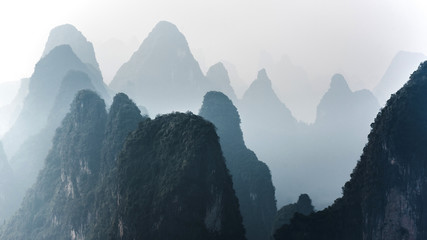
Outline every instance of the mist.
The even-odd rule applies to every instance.
[[[422,138],[413,128],[423,130],[423,95],[414,89],[423,87],[427,46],[427,5],[421,1],[320,1],[168,1],[144,2],[129,0],[124,2],[78,1],[63,4],[48,0],[37,3],[22,1],[0,4],[0,25],[7,36],[1,46],[0,69],[0,172],[4,173],[0,180],[0,210],[0,219],[4,224],[0,231],[0,238],[26,239],[30,236],[61,238],[65,232],[75,238],[101,236],[158,239],[169,239],[168,230],[186,239],[188,226],[198,226],[196,239],[220,236],[224,239],[270,239],[273,235],[272,226],[279,230],[287,224],[295,211],[305,214],[339,208],[348,204],[359,204],[359,196],[367,194],[367,199],[384,190],[387,197],[409,196],[394,189],[383,190],[395,182],[392,177],[409,171],[397,167],[415,168],[402,157],[413,150],[421,160],[424,152],[399,140]],[[33,216],[41,216],[39,221],[49,223],[38,228]],[[300,200],[304,202],[304,211],[294,210]],[[373,186],[371,191],[369,183],[384,181],[388,184]],[[375,171],[387,171],[379,181]],[[148,221],[142,212],[151,214]],[[19,208],[21,215],[13,215]]]

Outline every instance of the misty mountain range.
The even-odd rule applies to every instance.
[[[185,36],[170,22],[159,22],[130,58],[120,67],[109,85],[105,84],[92,43],[74,26],[67,24],[52,29],[41,57],[31,77],[3,88],[16,93],[5,98],[6,104],[0,106],[0,218],[4,223],[0,230],[0,239],[267,239],[275,234],[276,239],[299,239],[300,234],[309,233],[305,239],[361,239],[362,234],[375,239],[393,237],[415,239],[423,239],[426,221],[415,213],[420,212],[424,203],[422,151],[423,116],[425,65],[421,65],[413,75],[409,74],[426,58],[422,54],[399,52],[374,91],[364,90],[352,91],[343,75],[337,73],[331,77],[329,88],[318,101],[314,123],[299,122],[286,103],[281,101],[276,92],[267,62],[240,99],[233,88],[230,76],[234,75],[231,64],[218,62],[204,74],[192,53]],[[304,72],[284,57],[271,71],[273,78],[297,78],[292,90],[286,90],[284,99],[301,115],[307,114],[314,100],[309,97],[319,93],[308,82]],[[327,234],[333,231],[334,223],[341,227],[334,238]],[[403,210],[395,210],[396,204],[406,204]],[[401,233],[394,233],[393,228],[401,228]]]

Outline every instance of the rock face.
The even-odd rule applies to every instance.
[[[223,63],[220,62],[216,64],[212,66],[211,66],[206,74],[206,77],[210,83],[212,92],[213,91],[218,91],[223,93],[235,104],[237,104],[237,98],[235,93],[233,89],[230,84],[230,79],[227,71],[223,64]]]
[[[189,114],[175,114],[159,117],[154,120],[144,120],[135,104],[124,94],[117,94],[107,116],[104,101],[96,94],[88,90],[81,90],[72,103],[71,109],[56,132],[53,145],[35,185],[28,191],[21,208],[9,222],[2,228],[1,239],[153,239],[244,239],[244,230],[238,208],[238,204],[213,125],[196,116]],[[129,132],[136,128],[141,120],[140,127],[125,139]]]
[[[84,89],[95,90],[90,79],[86,73],[79,71],[70,70],[65,76],[59,89],[52,108],[48,116],[46,126],[38,133],[28,138],[22,145],[17,152],[11,159],[11,165],[15,172],[16,178],[20,180],[16,190],[19,196],[23,197],[26,190],[34,183],[39,172],[43,167],[45,158],[52,146],[52,138],[54,137],[55,131],[60,125],[70,108],[70,105],[78,91]],[[19,207],[20,200],[18,200],[18,205]]]
[[[2,234],[1,239],[82,239],[82,229],[92,217],[88,210],[94,199],[93,190],[96,185],[100,162],[100,154],[107,116],[104,101],[92,91],[80,91],[71,105],[71,112],[65,117],[61,127],[57,130],[54,140],[54,144],[45,162],[45,167],[40,173],[36,183],[27,193],[21,208],[13,218],[9,221]]]
[[[386,102],[390,97],[390,95],[398,90],[405,84],[408,79],[408,77],[419,64],[427,59],[427,58],[424,54],[411,52],[399,51],[394,57],[382,78],[378,84],[373,91],[375,95],[378,99],[381,106],[384,106]]]
[[[407,84],[389,99],[386,105],[377,116],[372,126],[372,130],[369,136],[369,140],[357,165],[352,174],[351,180],[344,185],[342,198],[336,200],[332,206],[308,217],[298,216],[291,221],[291,225],[286,225],[276,233],[276,239],[425,239],[427,235],[427,219],[424,214],[427,192],[427,180],[425,176],[427,151],[425,147],[427,140],[427,128],[425,123],[427,119],[427,94],[427,63],[423,63],[411,76]]]
[[[139,104],[146,106],[149,112],[154,115],[161,113],[167,113],[173,111],[185,111],[189,110],[196,111],[207,88],[207,82],[197,62],[190,51],[188,44],[185,38],[179,31],[176,26],[168,22],[159,22],[148,36],[143,42],[140,47],[132,56],[129,61],[120,68],[110,84],[111,88],[119,92],[123,92],[127,94]]]
[[[233,180],[233,185],[240,204],[240,210],[246,231],[246,236],[248,240],[263,239],[269,239],[271,235],[272,224],[276,213],[276,203],[274,193],[274,188],[271,179],[270,171],[266,164],[258,160],[254,152],[248,149],[245,145],[242,132],[240,128],[240,118],[237,110],[229,98],[220,92],[208,92],[205,96],[199,115],[210,121],[216,126],[220,141],[221,147]]]
[[[139,127],[127,140],[125,146],[118,159],[119,198],[118,215],[118,235],[124,239],[244,239],[244,229],[242,225],[238,202],[234,192],[231,178],[225,165],[217,135],[212,124],[195,115],[177,113],[158,117],[154,120],[143,122]]]
[[[284,225],[286,224],[290,224],[290,221],[296,213],[298,213],[306,216],[314,212],[314,208],[312,204],[312,202],[310,198],[307,194],[301,194],[299,197],[297,202],[295,203],[284,206],[278,211],[274,222],[273,233],[278,229]]]

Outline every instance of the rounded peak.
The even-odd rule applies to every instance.
[[[121,93],[117,93],[114,97],[113,102],[127,102],[131,101],[129,97],[125,93],[119,92]]]
[[[221,62],[219,62],[211,66],[208,70],[207,75],[211,72],[213,71],[218,72],[228,73],[223,63]]]
[[[59,56],[68,55],[75,55],[75,54],[72,49],[70,45],[66,44],[62,44],[64,45],[59,45],[53,48],[44,58],[47,58],[49,56],[56,56],[61,55]]]
[[[70,45],[70,46],[82,62],[92,65],[95,69],[99,67],[95,57],[95,54],[92,43],[88,41],[84,35],[74,26],[70,24],[64,24],[56,27],[51,30],[43,52],[43,56],[47,55],[53,49],[57,46],[66,44]]]
[[[97,93],[91,90],[85,89],[78,91],[78,92],[75,97],[72,105],[78,108],[79,108],[83,107],[85,103],[90,102],[97,102],[101,101],[104,102]],[[104,105],[105,107],[105,104]]]
[[[179,31],[176,25],[172,24],[171,22],[165,21],[159,21],[155,26],[152,32],[178,32],[179,34]]]
[[[308,194],[301,194],[298,199],[297,203],[300,205],[311,205],[312,202]]]
[[[339,74],[336,74],[332,77],[330,85],[330,89],[336,89],[345,90],[349,90],[350,92],[350,89],[343,75]]]
[[[139,115],[140,111],[136,104],[134,103],[132,99],[130,99],[125,93],[119,92],[121,93],[118,93],[114,96],[112,105],[111,106],[110,111],[116,109],[120,108],[124,106],[130,106],[138,112]]]
[[[211,101],[209,100],[213,99],[217,101],[220,100],[226,102],[230,104],[232,104],[232,102],[224,93],[217,91],[210,91],[206,93],[204,97],[204,102],[207,101]]]
[[[219,82],[223,82],[221,83],[226,84],[230,83],[228,72],[224,66],[221,62],[218,62],[210,67],[207,72],[206,75],[207,78],[214,81]]]
[[[64,25],[59,25],[55,27],[50,31],[50,35],[57,34],[55,33],[61,32],[61,33],[63,32],[79,34],[83,36],[79,30],[78,32],[78,30],[74,25],[70,24],[62,24]]]

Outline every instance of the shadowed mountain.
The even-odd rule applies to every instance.
[[[418,53],[401,51],[395,55],[386,71],[378,84],[373,91],[375,95],[378,99],[381,106],[384,106],[386,102],[390,97],[391,94],[396,92],[399,89],[407,82],[408,78],[413,71],[413,69],[416,69],[419,64],[424,61],[427,60],[427,56],[421,53]]]
[[[5,227],[0,238],[5,239],[81,239],[79,232],[84,221],[88,219],[87,210],[94,200],[86,201],[94,198],[93,191],[99,173],[100,153],[107,115],[104,101],[94,93],[86,90],[78,93],[71,107],[71,112],[67,114],[61,126],[56,133],[53,146],[46,159],[45,166],[39,175],[36,183],[27,193],[20,210],[14,216]]]
[[[144,105],[153,116],[159,113],[165,113],[173,111],[185,111],[189,110],[196,111],[207,88],[208,82],[203,75],[197,62],[190,51],[188,44],[183,34],[179,32],[176,26],[168,22],[161,21],[157,24],[135,53],[132,56],[118,71],[116,75],[110,84],[111,88],[117,91],[126,93],[139,104]]]
[[[336,200],[332,206],[324,210],[308,216],[296,215],[289,225],[285,225],[276,232],[276,239],[377,239],[427,239],[427,219],[425,213],[427,179],[425,174],[426,168],[427,151],[425,147],[427,143],[427,128],[425,122],[427,122],[427,94],[427,63],[423,63],[411,76],[409,81],[395,94],[388,100],[386,105],[377,116],[372,126],[372,130],[368,137],[369,141],[365,147],[363,153],[352,174],[350,179],[343,188],[343,197]]]
[[[277,212],[274,223],[273,232],[273,233],[278,229],[284,225],[286,224],[290,224],[290,221],[296,213],[298,213],[306,216],[314,212],[314,208],[312,204],[312,202],[310,198],[307,194],[301,194],[299,197],[297,202],[295,203],[284,206]]]
[[[51,150],[45,162],[45,167],[40,173],[35,184],[27,193],[21,208],[3,228],[0,237],[6,239],[144,239],[244,239],[244,230],[232,184],[213,125],[192,114],[172,114],[158,117],[154,120],[144,120],[135,104],[124,94],[117,94],[107,116],[104,101],[96,94],[87,90],[82,90],[76,96],[69,112],[56,132]],[[128,136],[129,131],[133,130],[140,121],[138,129]]]
[[[149,120],[142,123],[137,130],[128,137],[125,146],[118,159],[119,198],[121,199],[118,209],[118,235],[124,239],[244,239],[244,231],[240,214],[238,201],[234,193],[232,181],[225,164],[218,138],[213,125],[200,117],[190,114],[175,113],[158,117],[154,120]]]
[[[273,184],[272,184],[270,171],[265,163],[258,160],[254,152],[248,149],[245,145],[242,132],[240,128],[240,118],[236,108],[228,97],[220,92],[208,92],[205,96],[199,115],[210,121],[216,126],[219,137],[222,150],[226,160],[226,164],[232,176],[234,189],[239,200],[240,208],[246,232],[246,236],[248,240],[263,239],[269,239],[271,236],[271,230],[274,218],[277,211]]]
[[[83,72],[71,70],[65,76],[62,82],[49,115],[46,126],[38,133],[28,138],[21,146],[15,155],[12,157],[10,162],[13,169],[15,170],[17,179],[19,179],[19,184],[16,190],[22,198],[26,190],[34,183],[39,172],[43,168],[44,160],[52,146],[52,139],[55,133],[55,130],[60,126],[61,122],[70,108],[70,105],[78,91],[85,89],[95,90],[87,74]]]

